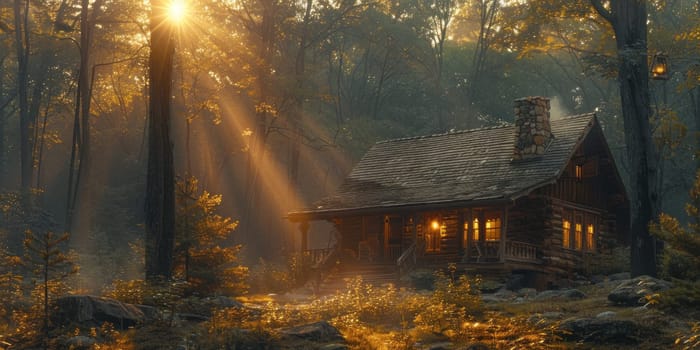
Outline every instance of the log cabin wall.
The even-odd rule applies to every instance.
[[[341,250],[352,250],[356,256],[358,252],[358,244],[363,238],[362,234],[363,230],[363,221],[362,217],[345,217],[337,220],[335,226],[341,236]]]
[[[520,242],[541,245],[546,236],[545,228],[546,230],[545,222],[550,216],[551,209],[548,201],[546,197],[536,196],[527,196],[517,200],[515,205],[509,211],[507,235],[507,240],[511,240]]]

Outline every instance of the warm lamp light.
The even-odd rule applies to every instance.
[[[440,227],[440,225],[438,221],[437,220],[433,220],[431,224],[432,229],[434,230],[438,230]]]
[[[651,73],[651,78],[655,80],[669,80],[668,69],[668,65],[667,56],[660,52],[655,54],[652,60]]]

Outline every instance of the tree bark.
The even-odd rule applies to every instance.
[[[618,56],[618,74],[627,153],[630,167],[631,209],[630,241],[631,249],[631,272],[634,277],[642,274],[656,276],[657,259],[656,240],[649,232],[649,224],[657,219],[660,211],[658,203],[657,168],[656,150],[652,138],[649,118],[651,114],[650,103],[647,58],[647,15],[646,0],[618,0],[610,2],[610,10],[605,9],[600,0],[590,0],[600,15],[610,22],[615,32]]]
[[[33,127],[29,111],[28,90],[29,79],[28,78],[28,65],[30,48],[28,26],[28,22],[29,0],[24,1],[24,7],[22,0],[15,0],[13,9],[14,13],[15,37],[18,66],[17,87],[18,93],[20,139],[21,187],[24,192],[28,192],[32,183],[33,164],[32,163],[32,141],[31,139]]]
[[[151,39],[151,50],[149,62],[149,92],[148,157],[145,212],[146,248],[146,279],[151,281],[161,278],[169,279],[172,275],[174,240],[174,218],[175,214],[174,191],[174,173],[172,147],[170,136],[170,104],[172,85],[172,66],[174,47],[171,27],[166,18],[167,0],[153,1],[150,21]]]

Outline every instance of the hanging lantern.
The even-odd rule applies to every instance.
[[[668,58],[664,53],[659,52],[655,54],[652,60],[651,71],[651,78],[655,80],[669,80],[668,69]]]

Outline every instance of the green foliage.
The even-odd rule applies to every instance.
[[[690,222],[685,229],[678,220],[666,214],[660,214],[659,223],[651,226],[651,232],[658,237],[666,242],[666,248],[664,253],[662,269],[664,274],[669,277],[691,280],[698,280],[700,276],[700,181],[700,172],[697,172],[693,187],[690,192],[690,197],[691,201],[686,205],[686,212]]]
[[[271,292],[276,293],[288,290],[293,286],[294,281],[287,266],[274,263],[261,258],[260,257],[258,264],[252,268],[248,279],[251,289],[251,291],[259,293]]]
[[[148,287],[146,282],[140,279],[132,280],[121,280],[117,279],[112,281],[112,284],[103,291],[103,295],[106,297],[115,299],[125,303],[138,304],[144,304]]]
[[[671,289],[649,296],[648,297],[649,302],[664,310],[682,313],[689,317],[695,317],[700,316],[697,310],[700,310],[700,281],[694,281],[674,280],[674,285]],[[695,312],[690,312],[690,310],[696,310]]]
[[[0,334],[9,334],[11,331],[11,324],[13,312],[21,306],[20,302],[23,298],[22,287],[23,277],[20,273],[19,269],[21,266],[21,257],[10,255],[6,250],[0,247],[0,300],[5,301],[0,304]]]
[[[700,323],[694,323],[690,332],[689,333],[680,335],[675,341],[675,345],[681,349],[686,350],[696,349],[700,348]]]
[[[216,213],[222,199],[222,195],[213,195],[205,191],[200,192],[197,179],[191,177],[177,182],[176,193],[177,212],[176,227],[176,243],[175,252],[176,256],[175,275],[190,283],[190,293],[196,292],[202,295],[213,295],[217,294],[234,295],[239,295],[245,292],[247,288],[245,281],[248,271],[247,267],[240,265],[238,259],[241,246],[223,247],[221,246],[237,226],[237,222],[227,217],[223,217]]]

